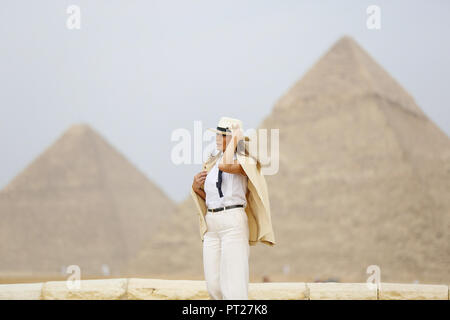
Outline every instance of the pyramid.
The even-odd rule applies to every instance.
[[[315,279],[337,278],[343,281],[365,282],[368,277],[365,269],[370,265],[379,265],[382,281],[449,283],[448,267],[450,260],[450,237],[449,233],[450,211],[450,139],[420,109],[409,94],[362,48],[351,37],[345,36],[332,46],[311,69],[278,100],[272,112],[260,126],[267,128],[280,128],[280,172],[276,175],[267,177],[271,192],[271,199],[278,231],[279,249],[268,252],[267,256],[290,265],[290,272]],[[279,266],[271,266],[274,274]],[[255,255],[261,257],[257,248]]]
[[[168,279],[183,279],[202,280],[203,275],[202,250],[202,243],[199,237],[199,229],[195,206],[191,198],[188,198],[179,204],[174,214],[169,219],[168,223],[162,225],[160,229],[152,235],[152,238],[144,245],[142,250],[132,259],[125,268],[127,273],[139,277],[154,277]]]
[[[82,275],[100,275],[106,270],[101,267],[106,264],[111,275],[121,274],[123,265],[138,252],[143,242],[173,213],[175,205],[166,195],[97,132],[86,124],[77,124],[72,126],[3,189],[0,193],[0,217],[3,222],[0,226],[0,272],[5,273],[47,274],[59,273],[70,265],[80,265]]]
[[[450,139],[424,113],[401,85],[349,36],[343,36],[277,101],[271,113],[258,127],[280,130],[280,166],[277,175],[266,176],[271,200],[272,219],[277,245],[271,248],[263,245],[253,246],[250,255],[250,278],[257,279],[267,275],[271,281],[318,281],[365,282],[369,276],[366,272],[368,265],[378,265],[381,281],[396,282],[449,283],[450,246]],[[179,264],[171,266],[171,270],[179,272],[196,270],[195,277],[202,277],[201,246],[195,209],[185,205],[178,224],[185,224],[188,216],[196,230],[179,225],[185,240],[172,245],[171,256],[177,256]],[[148,244],[133,262],[133,268],[142,270],[155,249]],[[152,241],[161,241],[162,237],[156,232]]]

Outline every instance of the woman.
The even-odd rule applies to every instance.
[[[271,246],[275,244],[271,223],[267,189],[264,179],[260,173],[259,161],[252,162],[244,160],[250,157],[247,148],[237,150],[237,145],[241,146],[248,137],[242,137],[242,124],[240,120],[222,116],[216,129],[209,129],[216,132],[217,153],[209,158],[203,166],[204,170],[196,175],[192,187],[192,194],[199,210],[200,218],[200,232],[203,242],[203,257],[204,271],[207,289],[211,297],[216,300],[221,299],[227,300],[231,299],[248,300],[249,267],[249,246],[261,242]],[[251,174],[251,181],[247,175]],[[252,192],[248,189],[250,185]]]

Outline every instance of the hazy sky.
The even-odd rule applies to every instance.
[[[315,1],[286,0],[220,1],[202,0],[156,1],[108,0],[36,1],[2,0],[0,14],[0,148],[1,152],[0,183],[1,189],[74,123],[88,123],[129,159],[132,163],[176,201],[187,198],[194,173],[200,170],[200,165],[173,165],[170,158],[171,150],[175,143],[170,140],[172,131],[177,128],[193,129],[194,120],[202,120],[204,127],[215,127],[220,116],[226,115],[242,119],[245,128],[256,127],[268,115],[276,100],[316,62],[319,57],[343,35],[350,35],[364,48],[413,96],[420,108],[450,137],[450,41],[450,1],[362,1]],[[381,30],[369,30],[366,26],[366,7],[375,3],[381,7]],[[74,4],[81,8],[81,30],[70,30],[66,27],[67,7]]]

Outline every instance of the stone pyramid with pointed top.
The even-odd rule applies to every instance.
[[[381,280],[405,282],[449,282],[448,266],[450,262],[450,139],[422,111],[407,92],[362,48],[351,37],[343,37],[278,101],[272,113],[261,126],[267,128],[280,128],[280,172],[267,178],[272,194],[271,198],[278,231],[279,249],[267,252],[267,257],[291,266],[290,272],[321,279],[336,278],[346,281],[363,281],[367,280],[366,268],[370,265],[377,265],[381,268]],[[275,273],[281,266],[272,266],[269,273]],[[263,252],[255,249],[255,256]]]
[[[131,258],[135,256],[142,243],[153,232],[173,213],[175,206],[167,196],[97,132],[87,124],[78,124],[71,127],[0,192],[0,215],[2,222],[0,226],[0,272],[41,274],[46,273],[60,273],[62,268],[72,265],[80,265],[82,275],[102,275],[102,265],[107,265],[111,274],[121,274],[123,265]]]
[[[202,243],[199,238],[198,224],[198,220],[194,214],[196,209],[191,198],[187,198],[178,205],[174,215],[169,218],[169,222],[161,226],[160,228],[129,263],[126,268],[127,273],[140,277],[155,277],[167,279],[195,279],[202,280],[203,274],[202,249]]]
[[[252,248],[250,256],[251,279],[260,279],[266,274],[273,281],[309,281],[333,279],[339,281],[365,282],[369,275],[365,273],[368,265],[380,266],[381,281],[398,282],[449,283],[450,278],[450,139],[421,110],[410,95],[362,48],[350,37],[344,36],[335,43],[277,102],[272,112],[259,127],[280,129],[280,168],[278,174],[266,177],[271,198],[272,218],[277,245],[272,248],[260,245]],[[194,269],[190,265],[201,263],[201,242],[196,228],[193,237],[186,235],[186,240],[174,246],[178,251],[169,253],[180,261],[170,268],[175,272]],[[195,209],[187,208],[195,225],[197,221]],[[133,262],[135,267],[145,265],[145,260]],[[199,268],[197,276],[202,276],[203,269]]]

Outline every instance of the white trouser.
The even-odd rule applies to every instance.
[[[204,236],[203,247],[203,255],[204,273],[208,292],[213,300],[248,300],[249,264],[249,253],[250,253],[248,219],[244,208],[234,208],[215,212],[207,212],[205,216],[207,227],[207,231]]]

